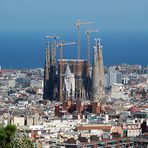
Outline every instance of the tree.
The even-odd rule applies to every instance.
[[[15,137],[16,129],[15,125],[12,125],[10,124],[5,127],[1,127],[0,130],[0,148],[11,148],[11,143],[14,137]]]
[[[34,148],[34,146],[31,140],[29,139],[25,136],[24,136],[21,138],[17,138],[16,135],[16,126],[14,125],[8,124],[10,125],[8,125],[5,127],[0,127],[0,148]]]
[[[11,148],[34,148],[34,146],[32,142],[26,137],[24,137],[20,139],[14,139],[13,142],[13,147]]]

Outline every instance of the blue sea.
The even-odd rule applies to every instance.
[[[17,68],[30,68],[43,67],[44,65],[45,52],[45,48],[49,39],[45,38],[46,35],[48,35],[48,32],[42,31],[37,31],[35,32],[1,32],[0,37],[0,66],[5,69],[6,68],[14,69]],[[108,66],[110,65],[123,63],[132,64],[140,64],[144,66],[148,66],[148,32],[142,31],[104,31],[97,34],[99,35],[91,35],[91,58],[92,60],[93,50],[94,38],[101,38],[101,42],[103,46],[103,50],[104,64]],[[70,58],[75,59],[77,54],[77,45],[70,45],[68,46],[63,46],[63,58]],[[60,33],[61,39],[65,41],[71,42],[75,41],[77,44],[77,35],[75,31],[67,31]],[[87,59],[87,38],[85,34],[81,32],[81,58]],[[57,58],[59,55],[59,50],[57,47]]]

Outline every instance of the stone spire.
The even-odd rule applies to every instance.
[[[102,46],[100,45],[100,41],[99,39],[95,39],[94,53],[93,58],[93,66],[92,81],[92,91],[93,101],[101,101],[103,99],[104,95],[104,70],[103,61],[102,50]]]
[[[48,44],[48,48],[45,49],[45,59],[44,74],[44,90],[43,99],[49,99],[49,89],[48,91],[49,87],[49,79],[50,75],[49,77],[50,73],[50,57],[49,46],[49,42]]]
[[[70,99],[74,98],[75,94],[75,82],[74,73],[71,73],[71,71],[69,65],[70,64],[67,64],[65,70],[64,77],[63,86],[65,93],[64,91],[66,99],[71,98],[69,97],[73,97]]]
[[[70,76],[71,74],[71,73],[70,69],[69,64],[67,64],[65,70],[65,74],[66,76]]]

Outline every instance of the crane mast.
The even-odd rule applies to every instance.
[[[80,26],[82,25],[93,24],[96,22],[81,22],[79,19],[75,24],[75,25],[77,29],[78,38],[77,41],[77,58],[80,59]]]
[[[63,89],[62,84],[63,82],[62,78],[63,68],[63,64],[62,60],[63,56],[62,54],[63,46],[72,45],[76,44],[74,43],[76,42],[68,42],[64,43],[61,39],[59,44],[57,44],[57,47],[61,48],[60,49],[60,54],[59,52],[60,57],[59,66],[59,77],[60,81],[59,92],[59,99],[61,103],[63,100],[63,96],[62,91]]]
[[[88,66],[90,66],[90,45],[91,47],[90,42],[91,42],[90,39],[90,34],[94,32],[98,32],[98,30],[89,30],[85,31],[85,34],[87,35],[88,43]]]

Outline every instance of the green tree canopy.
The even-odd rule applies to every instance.
[[[16,135],[16,126],[14,125],[8,124],[10,125],[8,125],[5,127],[0,127],[0,148],[34,148],[33,144],[31,140],[24,136],[23,138],[17,138]]]
[[[8,124],[10,125],[8,125],[5,127],[0,127],[0,148],[10,148],[11,147],[11,143],[14,137],[15,137],[16,131],[16,126],[14,125]]]

